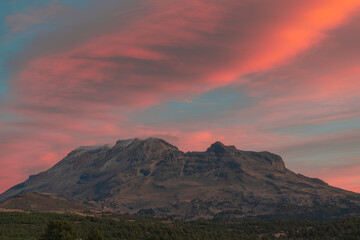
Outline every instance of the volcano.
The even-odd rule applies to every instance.
[[[256,217],[294,217],[331,218],[335,216],[360,215],[360,194],[330,186],[320,179],[307,177],[293,172],[286,168],[281,156],[268,152],[241,151],[232,146],[228,146],[216,141],[204,152],[184,152],[162,139],[150,138],[144,140],[136,139],[118,140],[114,146],[107,145],[76,148],[63,159],[48,170],[31,176],[26,181],[15,186],[0,195],[0,206],[25,193],[35,193],[53,194],[65,199],[73,199],[78,203],[91,203],[96,209],[124,214],[155,216],[167,216],[186,219],[206,218],[207,219],[229,217],[233,218]]]

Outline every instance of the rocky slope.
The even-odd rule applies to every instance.
[[[52,193],[62,196],[71,197],[88,201],[95,201],[98,207],[104,210],[142,215],[165,215],[184,218],[196,218],[270,216],[298,217],[309,214],[324,216],[355,214],[360,214],[360,194],[355,193],[332,187],[320,180],[306,177],[288,170],[280,156],[267,152],[254,152],[237,150],[234,146],[226,146],[219,142],[214,143],[204,152],[182,152],[176,147],[163,140],[155,138],[151,138],[144,140],[135,139],[125,140],[120,140],[113,146],[81,147],[72,151],[62,160],[47,171],[31,176],[24,182],[11,188],[0,196],[0,202],[24,192],[36,192]]]
[[[33,192],[26,192],[6,200],[0,203],[0,212],[5,211],[5,212],[13,210],[17,211],[18,210],[26,212],[42,212],[65,213],[69,213],[82,214],[83,212],[92,213],[97,213],[94,211],[90,211],[92,210],[91,206],[85,206],[84,204],[80,204],[58,196],[54,194],[48,194]]]

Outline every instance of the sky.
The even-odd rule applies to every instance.
[[[360,1],[356,0],[111,0],[104,1],[95,0],[1,0],[0,8],[0,192],[52,166],[78,146],[112,143],[119,139],[157,137],[176,145],[183,151],[204,151],[216,140],[228,145],[234,145],[240,150],[268,151],[281,155],[287,167],[297,173],[320,178],[332,185],[360,193]]]

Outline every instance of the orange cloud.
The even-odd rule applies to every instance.
[[[135,20],[129,22],[126,27],[108,34],[90,39],[80,45],[75,45],[67,51],[39,57],[32,60],[22,69],[14,83],[16,89],[26,102],[49,106],[76,106],[77,102],[92,103],[149,105],[170,97],[180,97],[208,90],[237,80],[244,74],[265,70],[288,61],[289,58],[307,49],[324,38],[326,31],[343,23],[359,4],[358,1],[329,1],[304,1],[300,4],[278,1],[274,4],[265,2],[261,5],[257,3],[228,2],[224,5],[214,1],[210,3],[198,0],[182,2],[181,7],[175,2],[162,5],[155,1],[148,12]]]

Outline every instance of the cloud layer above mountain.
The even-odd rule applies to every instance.
[[[84,1],[65,1],[23,3],[5,0],[0,31],[4,37],[0,46],[4,57],[0,62],[3,74],[0,84],[0,143],[1,149],[0,192],[33,174],[46,169],[58,161],[75,146],[111,142],[123,138],[157,136],[176,144],[183,150],[202,150],[212,142],[219,140],[245,150],[267,150],[281,154],[290,169],[322,178],[331,184],[351,190],[360,191],[360,180],[353,170],[359,168],[360,138],[360,56],[360,1],[320,0],[289,1],[239,0],[171,0]]]

